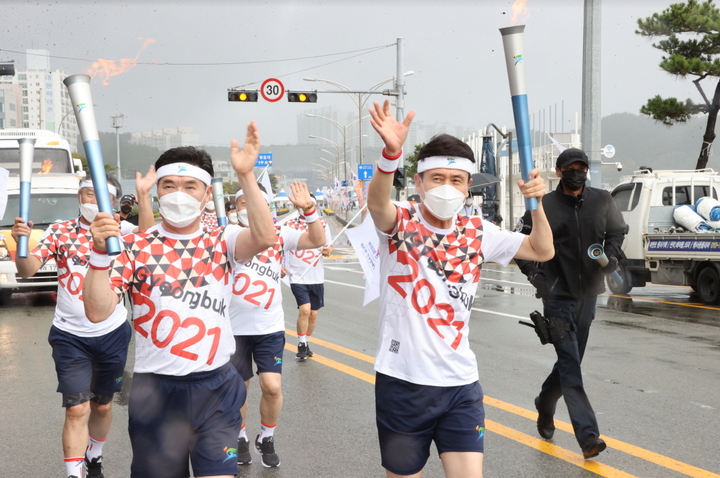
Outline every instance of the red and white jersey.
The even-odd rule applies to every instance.
[[[201,215],[201,227],[208,228],[218,228],[217,213],[207,213],[203,211]]]
[[[320,284],[324,283],[324,273],[323,258],[319,248],[289,251],[285,256],[284,264],[288,272],[290,282],[294,284]],[[308,232],[307,224],[303,219],[297,218],[288,221],[284,223],[285,226],[301,232]],[[325,246],[328,246],[332,240],[329,228],[326,222],[320,219],[324,229],[326,238]]]
[[[437,386],[457,386],[472,383],[478,380],[477,360],[469,345],[468,324],[483,263],[492,261],[505,265],[513,258],[526,236],[501,229],[479,217],[456,216],[454,227],[444,230],[433,227],[426,222],[414,203],[397,203],[397,229],[388,235],[380,232],[380,277],[387,278],[387,283],[380,288],[380,312],[378,348],[375,361],[375,371],[420,385]]]
[[[170,234],[159,224],[149,229],[124,236],[125,250],[113,263],[110,279],[115,292],[119,295],[128,290],[132,299],[136,345],[135,372],[182,376],[192,373],[213,370],[227,363],[236,349],[227,310],[230,300],[231,261],[229,256],[234,250],[239,228],[200,229],[195,233],[187,235]]]
[[[233,334],[238,336],[255,335],[264,335],[285,330],[280,278],[283,257],[287,252],[297,250],[298,242],[303,232],[299,230],[277,225],[275,229],[276,238],[274,246],[262,252],[243,264],[233,264],[233,271],[232,298],[229,311]]]
[[[89,226],[82,224],[79,218],[51,225],[30,253],[39,259],[44,266],[49,259],[54,258],[57,265],[58,282],[57,303],[53,323],[59,329],[80,337],[96,337],[104,335],[118,328],[127,318],[127,311],[121,301],[107,320],[96,324],[90,322],[85,313],[82,294],[83,284],[87,273],[92,242]]]

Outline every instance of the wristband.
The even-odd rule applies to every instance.
[[[96,249],[93,244],[92,248],[92,252],[90,256],[89,265],[91,268],[99,270],[105,270],[109,269],[114,259],[111,255],[110,257],[107,252],[103,252]]]
[[[381,158],[377,163],[378,171],[387,174],[393,174],[397,170],[398,166],[398,160],[402,155],[402,149],[395,157],[388,156],[384,148],[383,147]]]
[[[303,210],[304,211],[300,214],[304,217],[306,217],[313,214],[317,212],[317,207],[313,207],[307,211]]]
[[[319,219],[319,217],[317,213],[317,209],[314,209],[312,213],[304,216],[304,219],[307,224],[309,224],[313,223]]]

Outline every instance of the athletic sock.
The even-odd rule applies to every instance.
[[[261,420],[261,431],[259,436],[258,441],[262,442],[263,438],[268,437],[272,437],[274,434],[275,429],[277,424],[273,425],[268,425],[264,423]]]
[[[244,438],[247,442],[248,439],[246,433],[246,427],[247,426],[243,425],[240,430],[238,437],[240,440],[240,438]]]
[[[89,443],[88,447],[86,451],[86,456],[89,461],[100,456],[102,456],[102,452],[103,446],[107,440],[107,436],[101,440],[96,439],[91,436],[89,438]]]
[[[80,478],[84,478],[84,465],[85,457],[74,457],[70,458],[64,458],[66,468],[66,472],[68,477],[74,476]]]
[[[308,335],[306,334],[298,334],[299,343],[303,343],[307,344],[308,342]]]

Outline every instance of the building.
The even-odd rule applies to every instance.
[[[0,127],[16,127],[46,130],[58,133],[69,142],[73,152],[77,152],[77,140],[78,130],[69,95],[63,81],[68,76],[65,72],[58,70],[51,70],[49,50],[26,50],[26,60],[27,70],[16,70],[14,76],[0,76],[0,87],[4,100],[0,100],[6,113],[4,126],[0,123]],[[15,104],[15,111],[11,110],[13,104]],[[17,112],[17,118],[12,114]],[[19,102],[12,101],[19,98]]]
[[[22,98],[20,85],[8,83],[0,83],[0,129],[9,128],[18,128],[22,123]]]
[[[193,133],[192,127],[178,127],[176,128],[167,128],[141,132],[131,133],[131,142],[134,143],[158,148],[162,151],[177,147],[186,146],[201,146],[200,139],[200,135]]]

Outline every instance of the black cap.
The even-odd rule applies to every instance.
[[[119,202],[120,204],[125,203],[136,204],[136,201],[134,196],[129,194],[127,195],[122,196]]]
[[[583,150],[576,148],[568,148],[561,152],[558,157],[556,163],[556,168],[561,168],[566,167],[575,162],[580,162],[584,164],[589,167],[589,162],[587,154]]]

